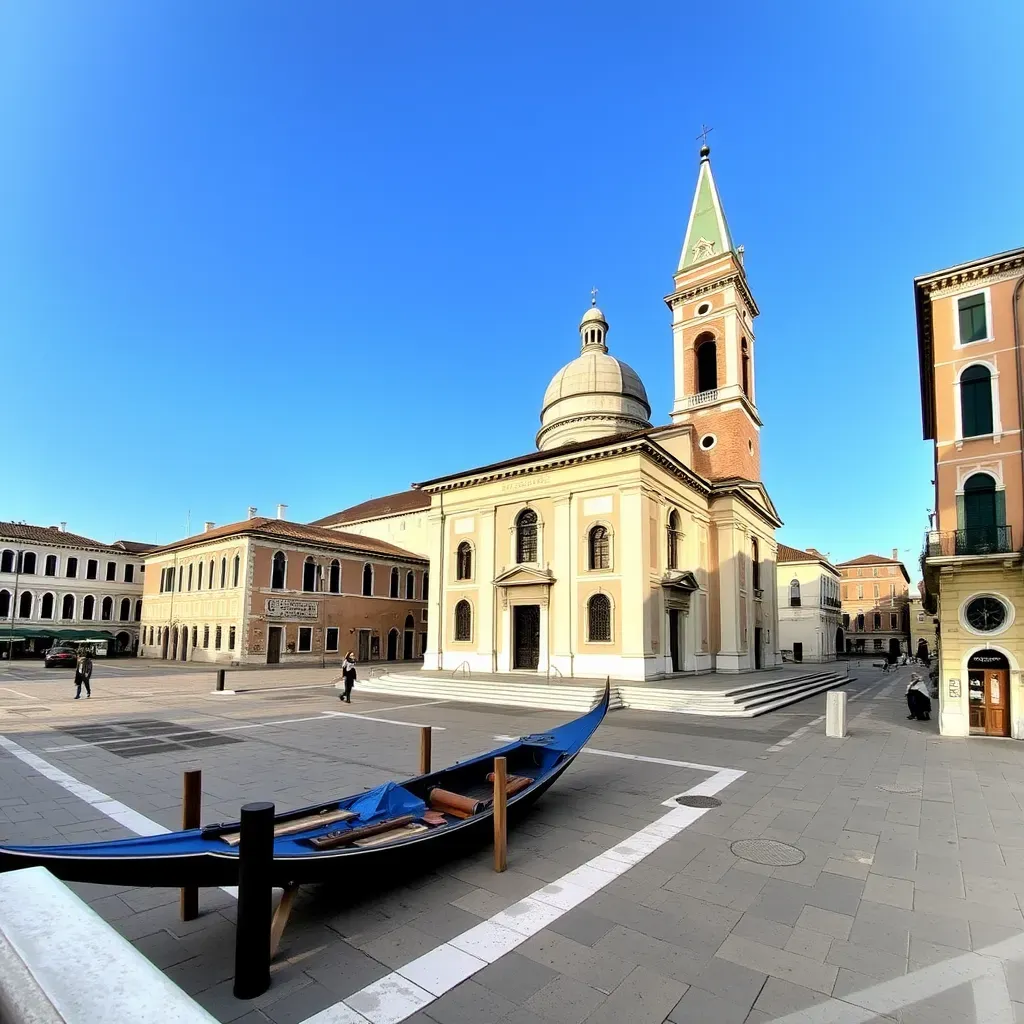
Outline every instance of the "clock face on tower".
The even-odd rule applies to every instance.
[[[975,630],[979,632],[991,632],[999,629],[1004,623],[1006,619],[1006,608],[1002,601],[990,596],[977,597],[969,603],[965,611],[965,617],[968,624]]]

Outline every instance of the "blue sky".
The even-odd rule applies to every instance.
[[[0,8],[0,336],[4,384],[0,517],[59,523],[88,536],[170,541],[207,519],[224,524],[287,502],[290,518],[306,521],[421,479],[530,451],[547,380],[578,352],[577,323],[595,283],[611,326],[610,349],[641,373],[658,423],[672,405],[669,293],[696,175],[699,125],[710,123],[715,177],[762,314],[756,325],[764,479],[786,523],[779,539],[844,558],[898,548],[915,563],[931,499],[931,447],[921,440],[912,277],[1024,243],[1021,181],[1024,5],[907,2],[842,4],[376,3],[163,0],[39,1]]]

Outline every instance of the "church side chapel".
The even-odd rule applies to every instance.
[[[671,293],[665,300],[671,312],[675,395],[669,423],[654,427],[646,389],[636,372],[609,352],[610,323],[594,301],[580,321],[580,354],[555,374],[544,396],[535,452],[413,485],[430,501],[422,554],[431,560],[426,669],[537,673],[547,676],[653,680],[679,673],[740,672],[779,665],[775,531],[782,523],[761,481],[753,321],[759,312],[746,280],[742,248],[734,246],[714,180],[705,136],[692,206]],[[375,533],[375,523],[363,521],[361,531]]]

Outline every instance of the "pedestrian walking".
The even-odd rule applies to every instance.
[[[91,690],[90,681],[93,665],[88,648],[83,647],[79,649],[76,663],[75,676],[76,693],[74,699],[80,699],[82,687],[84,686],[87,699],[91,697]]]
[[[356,679],[356,663],[353,651],[349,651],[346,655],[342,665],[342,674],[344,685],[344,692],[338,697],[341,701],[351,703],[351,694],[354,683]]]

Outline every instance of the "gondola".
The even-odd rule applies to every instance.
[[[547,732],[530,735],[447,768],[398,783],[390,782],[364,793],[276,815],[272,884],[281,887],[402,872],[429,861],[443,860],[469,850],[492,834],[493,758],[506,757],[509,782],[508,819],[511,826],[567,769],[605,717],[609,701],[608,685],[602,698],[589,713]],[[221,886],[238,884],[239,821],[166,834],[92,843],[33,846],[0,846],[0,872],[41,865],[61,880],[151,887]]]

